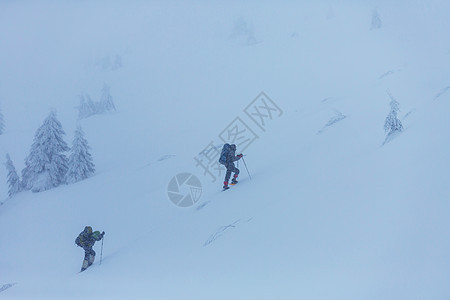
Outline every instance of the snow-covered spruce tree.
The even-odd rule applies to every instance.
[[[85,179],[94,174],[95,170],[95,166],[91,155],[89,151],[90,148],[87,141],[84,136],[84,132],[82,130],[79,126],[75,132],[74,139],[72,144],[71,153],[69,159],[69,168],[67,172],[66,179],[66,183],[74,183]]]
[[[110,87],[105,84],[102,90],[102,92],[100,100],[98,103],[97,108],[98,113],[102,113],[107,112],[114,111],[116,110],[112,97],[110,93]]]
[[[382,22],[377,9],[374,9],[372,13],[372,18],[370,30],[379,29],[382,27]]]
[[[68,151],[69,149],[66,143],[63,139],[65,133],[62,128],[61,123],[57,120],[56,113],[52,111],[35,133],[34,141],[31,147],[30,153],[25,160],[25,167],[22,171],[22,178],[23,188],[35,192],[44,191],[56,187],[64,182],[68,167],[68,162],[64,152]]]
[[[0,135],[3,134],[5,125],[4,124],[4,120],[3,115],[0,109]]]
[[[78,115],[78,119],[80,120],[91,116],[97,113],[97,110],[96,105],[92,100],[88,94],[87,94],[82,93],[80,97],[80,103],[78,107],[79,114]]]
[[[388,93],[391,99],[390,106],[391,108],[389,113],[387,117],[386,118],[384,126],[385,131],[387,134],[385,142],[387,142],[393,134],[399,133],[403,131],[403,126],[401,122],[398,118],[398,113],[400,110],[400,105],[398,101],[393,97],[389,91],[388,92]]]
[[[7,176],[7,182],[9,187],[8,192],[9,197],[11,197],[21,191],[21,184],[20,179],[17,173],[9,154],[6,154],[6,161],[5,165],[8,173]]]

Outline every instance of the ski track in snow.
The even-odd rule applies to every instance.
[[[394,75],[396,73],[401,71],[401,69],[397,69],[399,70],[390,70],[384,73],[378,77],[378,79],[382,79],[389,76]]]
[[[164,155],[158,159],[156,160],[158,161],[148,163],[143,166],[140,168],[139,169],[145,168],[154,164],[157,162],[161,162],[172,158],[176,157],[176,155],[166,154],[168,155]]]
[[[172,155],[168,154],[170,155],[165,155],[161,157],[156,161],[160,162],[174,157],[176,157],[176,155]]]
[[[406,113],[403,118],[404,119],[405,119],[411,115],[415,110],[416,109],[412,109]]]
[[[396,138],[403,132],[405,131],[394,131],[387,134],[387,135],[383,143],[382,142],[382,146],[383,146],[388,143],[395,139]]]
[[[15,285],[17,284],[15,283],[7,283],[9,284],[4,284],[1,286],[0,287],[0,293],[8,289],[9,288],[10,288]]]
[[[386,72],[379,76],[379,79],[382,79],[390,75],[392,75],[396,72],[394,70],[390,70]]]
[[[341,112],[337,111],[336,112],[335,116],[334,116],[326,123],[322,129],[317,132],[317,134],[321,134],[322,133],[328,128],[332,126],[338,122],[343,120],[348,117],[344,115]]]
[[[202,209],[208,205],[211,201],[211,200],[204,202],[197,206],[196,209],[197,211]]]
[[[332,97],[326,97],[328,98],[324,98],[321,102],[323,103],[327,102],[332,99],[334,98]]]
[[[436,100],[442,96],[449,90],[450,90],[450,86],[448,86],[444,88],[437,94],[436,95],[433,100]]]
[[[220,227],[207,239],[203,245],[205,247],[209,245],[225,234],[225,233],[235,229],[236,228],[238,224],[242,223],[240,218],[234,222],[230,224],[223,226]],[[247,222],[249,222],[253,219],[251,218],[248,219],[243,222],[249,223]]]

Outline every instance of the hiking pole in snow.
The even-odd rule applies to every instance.
[[[242,157],[242,160],[246,169],[250,179],[251,181],[251,176],[248,170],[247,166],[245,162],[244,157]]]
[[[100,260],[99,264],[101,265],[102,259],[103,245],[104,237],[103,235],[102,240],[101,253]]]

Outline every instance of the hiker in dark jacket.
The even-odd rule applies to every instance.
[[[224,148],[228,145],[229,147],[228,152],[227,150],[225,162],[224,164],[227,170],[225,176],[224,184],[223,188],[225,189],[229,188],[228,186],[228,182],[231,176],[231,173],[234,173],[233,180],[232,178],[231,184],[236,184],[238,183],[237,178],[239,174],[239,169],[235,167],[234,162],[238,160],[243,157],[243,154],[235,155],[236,148],[235,144],[230,145],[226,144]]]
[[[103,237],[105,233],[104,231],[101,233],[98,231],[93,232],[91,226],[86,226],[84,230],[79,234],[75,241],[76,244],[81,247],[85,250],[85,255],[81,270],[82,271],[86,270],[89,266],[93,264],[95,257],[96,253],[92,248],[96,241],[100,241]]]

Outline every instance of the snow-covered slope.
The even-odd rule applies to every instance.
[[[91,147],[97,171],[93,178],[40,193],[23,192],[7,200],[6,170],[0,171],[0,220],[0,296],[7,298],[178,299],[445,299],[449,297],[450,250],[447,175],[450,165],[448,136],[450,100],[450,76],[449,3],[434,0],[425,4],[377,2],[328,4],[206,3],[200,1],[191,3],[68,3],[59,5],[8,2],[0,4],[0,99],[6,132],[0,136],[0,158],[9,153],[18,171],[22,170],[35,131],[51,109],[56,109],[70,145],[77,124],[82,126]],[[210,142],[220,143],[219,134],[238,116],[259,136],[244,152],[251,179],[240,162],[240,184],[221,193],[222,177],[213,182],[193,160]],[[192,173],[202,181],[202,194],[199,202],[188,208],[177,207],[168,199],[167,188],[172,176],[184,172]],[[104,84],[109,84],[118,111],[114,113],[94,116],[77,122],[78,95],[85,91],[97,100]],[[84,253],[73,241],[86,224],[106,232],[102,262],[99,266],[101,243],[96,243],[97,262],[85,272],[78,273]],[[264,132],[243,111],[262,90],[283,110],[267,122]],[[406,130],[385,145],[383,127],[389,108],[388,90],[401,104],[400,118]],[[376,11],[382,21],[382,28],[369,30]]]

